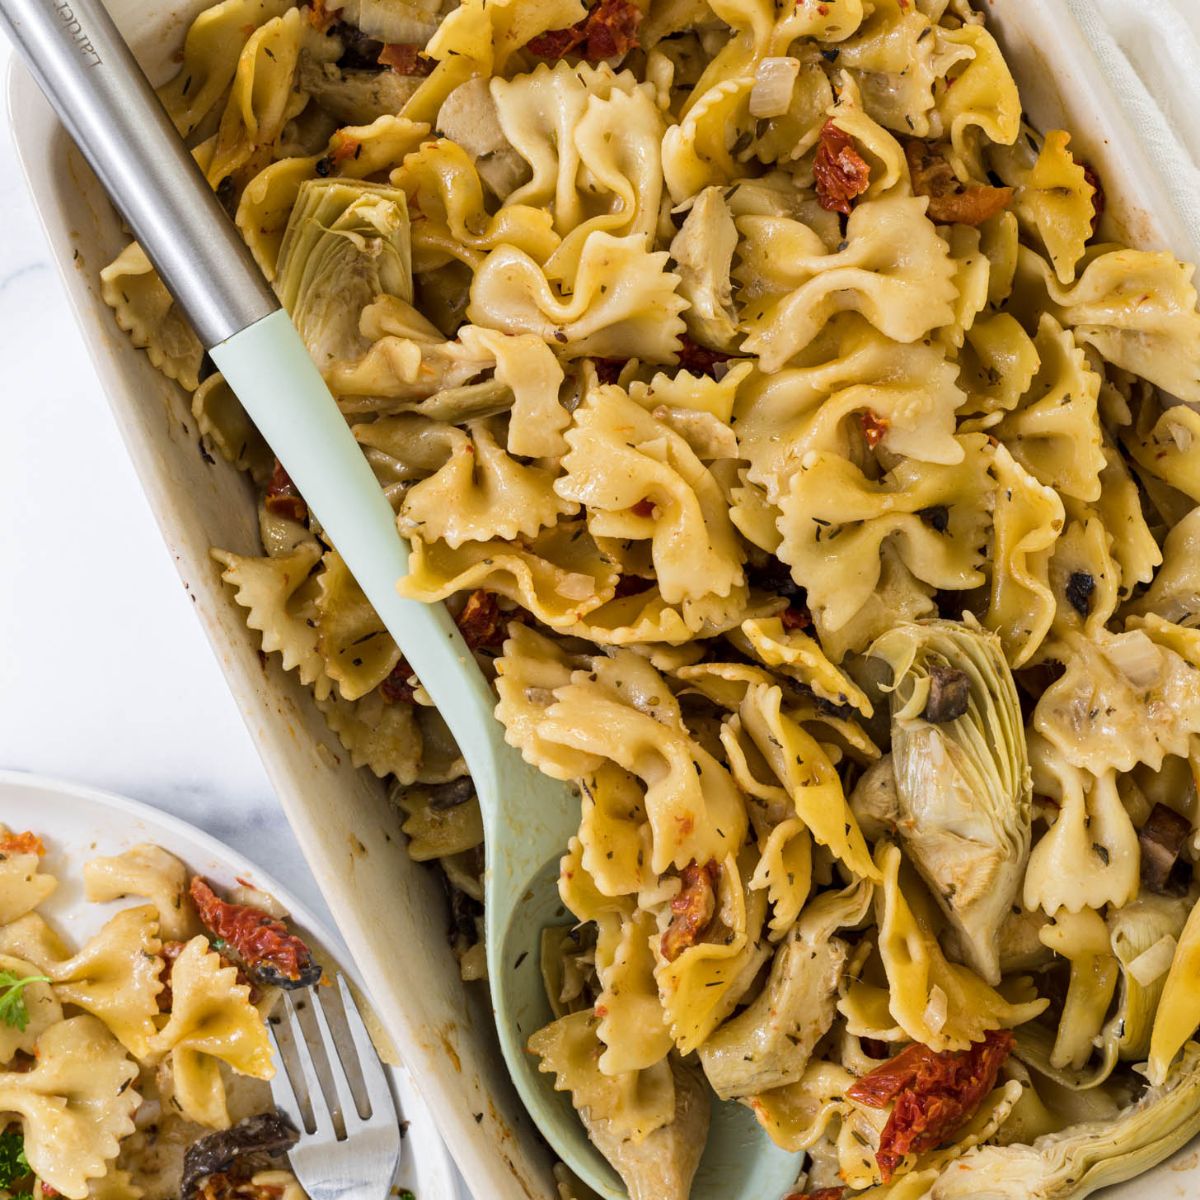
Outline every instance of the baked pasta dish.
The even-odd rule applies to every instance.
[[[0,1197],[83,1200],[306,1200],[284,1157],[300,1135],[286,1115],[274,1106],[267,1081],[275,1074],[266,1022],[283,989],[309,985],[322,975],[303,940],[289,931],[273,898],[246,885],[227,899],[158,845],[142,844],[113,857],[96,857],[82,865],[82,887],[89,902],[127,900],[84,945],[70,947],[38,910],[60,883],[43,861],[48,849],[36,832],[0,829]]]
[[[1115,241],[1102,182],[1066,130],[1031,128],[999,44],[969,0],[350,0],[223,0],[192,23],[162,101],[305,339],[412,544],[405,597],[449,604],[495,690],[508,741],[550,777],[578,782],[581,823],[561,862],[566,924],[543,934],[548,1019],[528,1045],[637,1200],[687,1198],[715,1103],[744,1104],[778,1146],[808,1156],[798,1197],[1069,1199],[1150,1169],[1200,1131],[1200,935],[1196,777],[1200,764],[1200,318],[1190,265]],[[245,470],[259,497],[262,553],[212,552],[262,649],[299,677],[354,761],[392,784],[414,858],[441,863],[451,898],[451,940],[466,979],[481,979],[481,814],[467,772],[442,720],[321,529],[133,243],[101,275],[116,321],[189,396],[203,451]]]

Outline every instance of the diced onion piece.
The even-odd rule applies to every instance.
[[[1137,688],[1150,688],[1160,680],[1163,668],[1162,651],[1142,630],[1133,630],[1113,638],[1107,650],[1107,656],[1112,664]]]
[[[1178,450],[1182,453],[1186,453],[1190,449],[1192,441],[1192,433],[1186,426],[1177,422],[1168,422],[1168,428]]]
[[[931,1031],[938,1034],[944,1026],[948,1017],[948,1000],[946,992],[935,984],[930,991],[928,1003],[924,1012],[923,1019]]]
[[[1173,960],[1177,944],[1176,938],[1170,934],[1165,934],[1160,939],[1134,959],[1128,966],[1129,973],[1141,987],[1147,987],[1167,973]]]
[[[798,59],[789,57],[766,57],[759,63],[749,99],[749,113],[756,118],[767,118],[781,116],[787,112],[791,102],[793,87],[801,66]]]
[[[591,598],[595,593],[595,582],[589,575],[573,574],[566,574],[558,581],[556,589],[559,594],[568,599],[577,600],[583,600]]]

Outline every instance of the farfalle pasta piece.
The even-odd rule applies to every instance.
[[[743,74],[736,77],[728,77],[704,91],[678,124],[667,130],[662,143],[662,171],[671,197],[677,204],[711,186],[724,187],[747,172],[732,155],[727,134],[730,128],[749,122],[749,99],[754,83],[753,74]]]
[[[155,844],[141,843],[117,855],[93,858],[84,864],[82,873],[87,900],[94,902],[104,902],[131,896],[148,899],[157,911],[160,936],[168,940],[184,940],[192,930],[192,920],[186,898],[189,880],[187,869],[179,859]]]
[[[496,660],[498,702],[494,714],[505,728],[505,741],[519,749],[526,760],[554,779],[573,780],[604,772],[604,781],[597,777],[595,786],[605,788],[609,785],[608,771],[620,771],[609,763],[606,767],[602,755],[576,750],[541,735],[541,725],[558,689],[569,684],[575,671],[590,666],[590,658],[571,654],[549,638],[522,623],[513,623],[509,627],[502,656]],[[610,780],[613,787],[623,790],[618,780]],[[628,865],[621,861],[615,867],[622,869]]]
[[[1007,312],[978,319],[967,332],[959,356],[959,385],[968,396],[962,411],[976,416],[982,426],[992,427],[1007,412],[1013,410],[1029,389],[1040,365],[1040,357],[1033,341],[1014,317]]]
[[[1164,619],[1185,627],[1194,627],[1200,624],[1200,507],[1196,507],[1179,522],[1166,537],[1162,550],[1162,562],[1149,587],[1129,608],[1130,615],[1156,614]]]
[[[709,186],[696,197],[670,247],[680,281],[679,293],[689,306],[682,312],[690,335],[702,344],[723,351],[733,351],[739,337],[736,309],[733,302],[731,272],[739,235],[721,187]]]
[[[1097,404],[1101,379],[1088,365],[1083,351],[1077,348],[1070,332],[1061,327],[1050,314],[1042,314],[1034,342],[1040,361],[1039,370],[1014,410],[1006,414],[991,432],[1008,447],[1014,458],[1043,484],[1069,497],[1090,503],[1100,497],[1100,473],[1105,466]]]
[[[355,767],[368,767],[379,779],[394,775],[401,783],[409,784],[423,777],[424,782],[437,783],[445,780],[428,777],[424,770],[431,758],[412,705],[401,701],[389,702],[378,688],[353,702],[332,694],[316,702],[330,728],[347,751]]]
[[[888,978],[890,1012],[909,1038],[937,1050],[965,1050],[991,1029],[1016,1027],[1045,1010],[1049,1001],[1042,999],[1012,1004],[990,987],[969,968],[947,960],[933,935],[913,912],[900,886],[901,850],[893,844],[883,844],[875,856],[884,881],[876,896],[879,930],[879,949]],[[945,1020],[935,1019],[934,989],[940,991],[945,1002]]]
[[[578,268],[569,294],[555,287],[538,264],[524,252],[505,245],[489,254],[477,271],[471,285],[468,317],[476,324],[512,334],[530,333],[560,345],[564,357],[638,358],[652,362],[670,362],[677,350],[684,323],[679,315],[686,302],[675,293],[679,278],[667,270],[667,252],[647,252],[644,238],[634,235],[618,238],[599,229],[589,234],[580,251]]]
[[[700,600],[708,596],[724,597],[744,581],[741,553],[719,485],[685,440],[615,386],[594,388],[576,411],[573,426],[565,436],[571,450],[562,461],[564,476],[553,485],[562,498],[588,507],[588,527],[593,536],[637,540],[648,539],[659,592],[668,604]]]
[[[441,543],[414,542],[408,575],[397,584],[405,597],[430,602],[444,599],[458,591],[482,588],[513,601],[553,628],[569,628],[612,598],[619,574],[598,550],[582,523],[567,521],[545,530],[528,544],[495,542],[467,543],[455,550]]]
[[[287,121],[304,107],[307,97],[292,88],[300,55],[312,31],[299,9],[290,9],[265,22],[252,32],[240,51],[227,102],[218,127],[211,160],[206,170],[207,180],[214,189],[225,179],[249,166],[260,168],[270,160],[260,161],[280,136]]]
[[[340,696],[347,701],[356,701],[380,685],[391,673],[399,661],[401,653],[337,551],[330,551],[322,556],[322,569],[316,577],[317,590],[314,605],[316,613],[317,649],[323,661],[324,672],[336,683]]]
[[[828,452],[852,458],[862,430],[869,421],[875,443],[892,453],[923,461],[950,464],[962,461],[963,448],[955,438],[955,412],[967,399],[956,383],[956,369],[939,345],[919,341],[908,346],[887,339],[857,314],[835,316],[811,345],[776,374],[752,374],[739,390],[735,407],[737,436],[741,453],[750,463],[749,478],[765,487],[768,497],[776,501],[785,491],[788,480],[809,452]]]
[[[1182,400],[1194,403],[1200,401],[1200,322],[1192,266],[1181,264],[1167,252],[1104,248],[1089,258],[1074,285],[1062,286],[1045,260],[1026,248],[1021,251],[1018,272],[1029,288],[1048,297],[1051,311],[1084,343],[1093,347],[1109,362],[1142,377]]]
[[[828,756],[815,739],[782,711],[782,693],[780,688],[751,685],[739,709],[740,726],[751,739],[790,800],[795,812],[819,843],[829,849],[856,877],[874,880],[879,878],[856,818],[847,805],[839,778]]]
[[[191,938],[172,965],[170,977],[172,1004],[168,1022],[154,1035],[149,1049],[156,1056],[170,1055],[176,1100],[187,1118],[212,1128],[227,1128],[229,1124],[225,1088],[218,1065],[222,1061],[238,1073],[260,1079],[270,1079],[274,1073],[271,1048],[265,1025],[256,1008],[249,1002],[250,987],[237,983],[237,968],[223,965],[220,956],[211,950],[205,936]]]
[[[29,1071],[0,1073],[0,1110],[15,1116],[21,1128],[24,1155],[39,1180],[70,1200],[86,1200],[90,1182],[103,1177],[118,1154],[121,1140],[134,1132],[133,1114],[142,1098],[132,1086],[139,1069],[98,1019],[85,1013],[49,1026],[38,1040],[36,1065]]]
[[[618,651],[611,660],[594,660],[592,672],[575,672],[570,683],[554,690],[555,699],[538,728],[538,737],[609,760],[641,779],[646,789],[644,802],[653,838],[652,869],[659,875],[673,865],[680,869],[693,862],[722,861],[739,846],[747,827],[745,809],[736,785],[724,767],[687,733],[676,709],[672,714],[666,682],[643,659],[629,651]]]
[[[264,484],[270,479],[275,457],[221,373],[217,372],[202,381],[192,395],[191,412],[204,443],[218,452],[225,460],[240,470],[248,472],[257,484]]]
[[[190,392],[199,387],[199,374],[204,350],[190,326],[138,243],[133,241],[100,274],[101,297],[113,311],[116,322],[129,335],[134,345],[145,350],[153,366]]]
[[[187,138],[216,107],[233,81],[242,50],[251,34],[261,25],[284,14],[289,6],[286,0],[225,0],[197,14],[188,29],[183,46],[182,64],[177,75],[158,89],[158,96],[180,135]]]
[[[18,1052],[32,1055],[41,1036],[49,1027],[63,1020],[63,1007],[55,994],[51,983],[45,979],[38,965],[9,954],[0,954],[0,971],[17,980],[34,979],[20,988],[20,995],[24,1008],[24,1026],[19,1023],[0,1022],[0,1067],[9,1064]]]
[[[900,194],[856,205],[846,224],[845,249],[830,253],[810,227],[789,219],[751,216],[739,218],[738,227],[743,239],[741,261],[736,273],[742,285],[742,326],[748,333],[742,349],[759,357],[761,368],[769,373],[779,370],[791,357],[807,347],[837,311],[859,311],[882,335],[907,344],[954,320],[955,266],[948,247],[924,216],[925,201]]]
[[[733,856],[722,862],[717,879],[715,912],[700,941],[686,947],[671,961],[662,956],[660,944],[655,946],[659,961],[655,972],[661,998],[679,1054],[686,1055],[699,1048],[731,1013],[753,983],[755,977],[772,952],[762,935],[767,900],[764,892],[753,890]]]
[[[594,770],[579,777],[582,805],[579,835],[582,863],[602,894],[612,896],[635,894],[651,886],[655,878],[651,869],[652,837],[645,806],[644,789],[635,776],[610,762],[601,762]]]
[[[1092,1054],[1094,1040],[1099,1034],[1115,990],[1119,974],[1117,961],[1111,950],[1108,926],[1097,912],[1084,907],[1076,913],[1062,912],[1042,928],[1039,937],[1044,944],[1070,962],[1070,979],[1054,1047],[1049,1060],[1053,1067],[1080,1070]]]
[[[502,73],[513,55],[531,40],[546,31],[568,28],[587,15],[581,0],[544,0],[532,4],[525,0],[465,0],[446,16],[424,49],[424,54],[437,63],[436,68],[407,102],[403,115],[414,120],[433,121],[445,100],[455,88],[475,77]]]
[[[562,1018],[534,1033],[529,1040],[529,1051],[539,1057],[539,1070],[555,1075],[555,1090],[571,1092],[573,1105],[591,1120],[606,1120],[632,1140],[639,1142],[671,1121],[675,1106],[675,1091],[670,1068],[665,1062],[650,1071],[613,1076],[601,1073],[598,1063],[604,1048],[598,1037],[600,1020],[591,1009],[585,1009]]]
[[[1033,847],[1025,875],[1023,899],[1026,909],[1040,908],[1051,917],[1062,910],[1075,914],[1085,907],[1101,909],[1107,904],[1120,907],[1138,896],[1140,856],[1136,832],[1117,789],[1115,772],[1109,768],[1097,776],[1070,764],[1041,737],[1030,738],[1030,753],[1036,791],[1056,802],[1059,810],[1053,824]]]
[[[292,552],[274,557],[243,556],[221,549],[210,550],[211,555],[223,568],[222,579],[235,589],[234,598],[246,612],[246,624],[261,635],[263,653],[280,653],[283,670],[297,670],[302,684],[313,685],[318,699],[325,699],[333,683],[325,673],[323,660],[318,649],[318,636],[315,626],[315,585],[310,578],[321,557],[321,550],[314,541],[302,543]]]
[[[988,610],[983,619],[985,625],[1000,635],[1010,666],[1020,667],[1034,655],[1051,628],[1056,610],[1055,598],[1049,583],[1050,557],[1066,520],[1063,503],[1055,489],[1043,485],[1027,472],[1001,443],[994,451],[993,468],[997,483],[993,521]]]
[[[873,714],[873,707],[868,697],[852,679],[828,660],[816,639],[803,632],[786,630],[781,617],[749,619],[741,624],[740,636],[734,635],[730,639],[738,649],[749,650],[751,655],[779,673],[787,675],[809,688],[818,697],[837,707],[850,706],[868,718]]]
[[[414,861],[424,862],[464,853],[483,845],[483,828],[480,807],[469,780],[453,782],[440,789],[420,787],[397,787],[393,799],[407,816],[400,829],[409,840],[407,850]]]
[[[656,962],[651,946],[658,933],[653,914],[646,910],[635,910],[632,914],[600,916],[596,953],[596,971],[601,987],[594,1008],[600,1019],[596,1034],[606,1047],[598,1062],[600,1070],[609,1076],[648,1069],[663,1061],[673,1045],[654,974]]]
[[[1125,434],[1125,443],[1137,464],[1144,471],[1181,492],[1192,501],[1200,501],[1200,413],[1188,403],[1163,407],[1157,399],[1148,396],[1140,408],[1134,428]]]
[[[965,165],[972,157],[968,131],[977,130],[993,143],[1008,145],[1016,139],[1020,131],[1021,99],[1013,77],[994,37],[982,24],[965,23],[956,30],[941,28],[936,34],[945,59],[967,63],[962,68],[955,69],[945,88],[940,91],[936,103],[937,123],[950,138],[960,164]]]
[[[751,890],[765,890],[771,909],[769,928],[770,941],[777,942],[784,938],[793,927],[811,891],[813,846],[812,838],[805,823],[797,817],[785,819],[770,829],[761,845],[761,855],[750,881]],[[735,767],[735,779],[742,772]]]
[[[37,919],[16,937],[15,948],[21,957],[29,958],[53,983],[58,1001],[79,1007],[99,1018],[127,1050],[137,1058],[147,1057],[155,1032],[155,1018],[159,1012],[157,998],[163,986],[159,977],[163,966],[158,913],[154,906],[144,905],[119,911],[74,955],[65,958],[54,934]]]
[[[520,537],[533,538],[542,530],[555,525],[560,516],[573,516],[580,507],[555,486],[555,473],[547,468],[520,463],[502,444],[503,434],[494,421],[472,421],[465,432],[455,429],[446,431],[451,455],[443,467],[405,492],[397,519],[402,534],[428,542],[441,541],[453,550],[467,542],[512,541]]]
[[[699,1055],[708,1081],[721,1100],[743,1097],[800,1082],[816,1045],[834,1023],[838,985],[849,954],[849,944],[834,935],[839,928],[858,924],[869,911],[873,888],[861,880],[843,892],[826,893],[808,905],[776,955],[763,991],[751,1005],[718,1029],[700,1046]]]
[[[29,914],[54,892],[58,884],[56,877],[40,872],[41,843],[39,839],[11,835],[5,826],[0,823],[0,928]]]
[[[560,244],[549,213],[527,205],[510,203],[489,215],[477,167],[462,147],[442,137],[416,148],[389,177],[393,186],[404,189],[418,218],[412,232],[416,270],[423,272],[433,270],[449,259],[457,259],[475,270],[488,252],[502,245],[514,246],[543,263]]]
[[[1190,736],[1200,731],[1200,632],[1179,627],[1152,614],[1129,619],[1124,634],[1097,631],[1094,640],[1064,629],[1054,654],[1066,663],[1066,672],[1044,692],[1033,715],[1033,726],[1069,764],[1100,776],[1110,769],[1127,772],[1140,762],[1157,771],[1166,755],[1187,755]]]
[[[493,80],[491,89],[504,135],[530,167],[531,179],[506,198],[505,206],[524,205],[553,213],[555,230],[564,239],[545,265],[548,279],[574,279],[582,248],[593,231],[603,230],[615,237],[639,238],[647,249],[656,226],[663,185],[659,149],[666,129],[649,84],[639,84],[630,72],[615,73],[606,64],[573,66],[564,61],[509,80]]]
[[[1068,285],[1074,281],[1077,267],[1092,236],[1095,211],[1093,205],[1096,189],[1087,177],[1084,166],[1074,158],[1069,148],[1071,135],[1062,129],[1048,132],[1034,162],[1028,162],[1027,147],[1020,141],[1010,149],[993,148],[991,158],[1003,179],[1015,188],[1014,210],[1023,227],[1033,235],[1045,250],[1061,284]]]
[[[885,544],[891,543],[908,572],[932,587],[962,591],[984,582],[978,548],[986,525],[993,484],[988,475],[990,455],[984,436],[970,433],[959,437],[965,456],[959,465],[917,464],[905,459],[879,481],[869,479],[853,463],[829,454],[814,454],[791,478],[789,492],[780,502],[782,542],[777,555],[792,568],[793,578],[807,589],[809,606],[822,629],[837,630],[849,623],[875,592],[882,572],[881,558]]]

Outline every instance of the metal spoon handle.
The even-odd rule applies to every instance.
[[[99,0],[0,0],[0,25],[7,30],[34,77],[207,348],[225,340],[278,308],[278,301],[170,121],[115,24]]]

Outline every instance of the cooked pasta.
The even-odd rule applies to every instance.
[[[1190,265],[1110,241],[1101,182],[1069,131],[1031,129],[999,45],[971,0],[505,0],[271,3],[225,0],[197,17],[163,101],[302,333],[413,547],[404,596],[448,604],[497,694],[496,717],[527,762],[580,790],[580,832],[562,851],[563,925],[543,932],[546,1020],[528,1045],[637,1200],[686,1200],[715,1101],[745,1104],[778,1146],[809,1155],[801,1192],[940,1200],[959,1195],[1077,1197],[1157,1164],[1200,1128],[1198,1016],[1200,699],[1200,313]],[[446,727],[282,467],[269,454],[134,244],[102,276],[118,324],[185,390],[205,445],[255,480],[262,543],[212,550],[262,649],[310,691],[355,763],[390,781],[412,857],[445,870],[463,977],[481,978],[483,831],[477,799]],[[175,1055],[176,1095],[223,1121],[215,1064],[256,1070],[242,1044],[193,1046],[187,1013],[157,1020],[152,987],[104,983],[93,955],[45,957],[47,1022],[61,999],[101,1018],[120,1003],[119,1045]],[[0,864],[0,917],[21,926],[52,884],[28,854]],[[145,860],[93,873],[161,906],[176,885]],[[176,997],[199,1006],[221,974],[201,945],[187,943]],[[168,916],[149,908],[121,934],[154,953]],[[35,929],[0,950],[41,965]]]
[[[223,1194],[266,1200],[286,1192],[292,1200],[305,1196],[281,1159],[260,1183],[264,1155],[255,1151],[256,1137],[238,1135],[248,1157],[205,1154],[206,1141],[243,1122],[272,1124],[271,1145],[286,1145],[294,1129],[275,1108],[266,1081],[275,1073],[266,1021],[280,995],[256,964],[213,932],[208,908],[196,900],[209,886],[169,852],[148,843],[84,863],[82,874],[91,901],[150,900],[122,907],[74,954],[37,908],[57,879],[37,869],[48,849],[34,832],[13,832],[0,825],[0,864],[15,863],[29,875],[28,908],[0,925],[0,1195],[65,1196],[70,1200],[109,1196],[146,1200],[192,1200]]]

